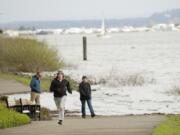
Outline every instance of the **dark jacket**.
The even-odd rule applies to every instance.
[[[79,85],[80,99],[82,100],[86,100],[91,99],[91,87],[89,83],[85,82],[81,82]]]
[[[41,93],[40,86],[40,80],[35,76],[37,75],[33,76],[30,83],[30,87],[32,92]]]
[[[65,79],[64,79],[61,81],[60,81],[56,79],[55,79],[51,82],[50,91],[54,93],[54,97],[62,97],[68,94],[65,92],[68,91],[70,93],[72,93],[72,90],[71,90],[69,82]]]

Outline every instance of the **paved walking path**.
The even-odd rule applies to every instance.
[[[165,119],[165,116],[155,115],[143,115],[141,116],[134,116],[112,117],[97,117],[94,119],[89,118],[85,119],[82,119],[78,117],[69,117],[65,119],[64,125],[59,125],[58,126],[56,118],[51,121],[34,121],[30,124],[23,126],[12,128],[4,129],[0,129],[0,135],[150,135],[153,130],[159,123]],[[27,92],[30,90],[29,87],[22,85],[22,84],[12,80],[4,80],[0,79],[0,95],[5,94],[9,94]]]
[[[30,88],[29,87],[22,84],[16,81],[12,80],[8,80],[0,79],[0,95],[10,94],[14,94],[28,92],[30,91]]]
[[[97,117],[93,119],[89,118],[85,119],[82,119],[78,117],[70,117],[65,119],[65,121],[63,125],[59,125],[57,124],[57,120],[55,119],[51,121],[35,121],[28,125],[12,128],[0,130],[0,135],[151,135],[151,134],[153,130],[159,123],[165,119],[165,116],[155,115],[145,115],[141,116],[133,116],[113,117]]]

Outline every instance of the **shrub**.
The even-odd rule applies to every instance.
[[[6,96],[0,96],[0,104],[5,105],[3,106],[7,106],[7,103],[6,102],[8,97]]]
[[[105,84],[109,86],[115,87],[120,85],[123,86],[141,86],[146,82],[144,76],[143,76],[140,74],[130,74],[120,75],[110,74],[109,76],[101,78],[97,83],[100,84]]]
[[[53,71],[58,69],[63,66],[63,62],[59,60],[58,51],[52,48],[49,48],[47,44],[43,42],[40,42],[34,39],[15,38],[11,38],[0,36],[0,70],[5,71],[14,71],[33,72],[39,69],[47,71]]]
[[[46,108],[42,107],[41,110],[40,115],[41,113],[41,120],[51,120],[52,118],[50,114],[50,110]]]
[[[78,82],[74,80],[68,76],[65,76],[65,80],[66,78],[69,82],[71,86],[72,90],[78,90]]]
[[[6,101],[8,97],[6,96],[0,96],[0,101]]]
[[[132,74],[134,75],[129,75],[125,77],[120,79],[119,82],[121,84],[124,86],[128,85],[129,86],[142,86],[145,82],[144,77],[139,74]]]
[[[5,128],[18,126],[30,123],[30,119],[27,115],[23,114],[21,114],[12,110],[10,110],[5,107],[1,104],[0,105],[0,128]]]
[[[175,86],[174,88],[175,94],[176,92],[179,96],[180,94],[180,87]]]
[[[180,86],[179,85],[175,85],[167,92],[170,94],[176,95],[180,95]]]
[[[0,34],[3,34],[3,30],[1,28],[0,30]]]

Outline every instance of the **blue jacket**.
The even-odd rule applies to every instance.
[[[35,76],[37,75],[33,76],[30,83],[30,87],[32,92],[41,93],[40,86],[40,80]]]

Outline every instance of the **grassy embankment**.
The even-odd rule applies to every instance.
[[[18,126],[30,123],[31,122],[30,118],[26,115],[25,114],[21,114],[12,110],[10,110],[5,107],[1,104],[0,105],[0,129],[2,128],[6,128]]]
[[[180,135],[180,115],[171,115],[166,117],[168,118],[163,122],[153,131],[152,135]]]
[[[0,69],[1,71],[10,72],[8,71],[15,72],[36,72],[37,69],[39,69],[43,71],[54,71],[60,69],[62,66],[63,68],[63,63],[59,58],[57,50],[49,47],[46,43],[37,41],[38,40],[33,39],[15,38],[11,38],[0,36]]]
[[[10,38],[2,36],[0,36],[0,78],[15,80],[26,85],[30,85],[29,84],[31,77],[25,76],[20,76],[13,73],[22,72],[36,72],[37,70],[46,71],[56,71],[63,67],[65,65],[61,59],[60,61],[60,58],[56,49],[52,48],[49,47],[46,43],[42,42],[40,42],[34,39],[14,38]],[[43,78],[41,83],[43,91],[44,90],[48,90],[50,85],[50,83],[52,78],[48,77],[47,78]],[[71,84],[73,89],[77,89],[77,85],[76,81],[72,80],[70,77],[66,76],[66,80],[67,78],[69,80]]]

